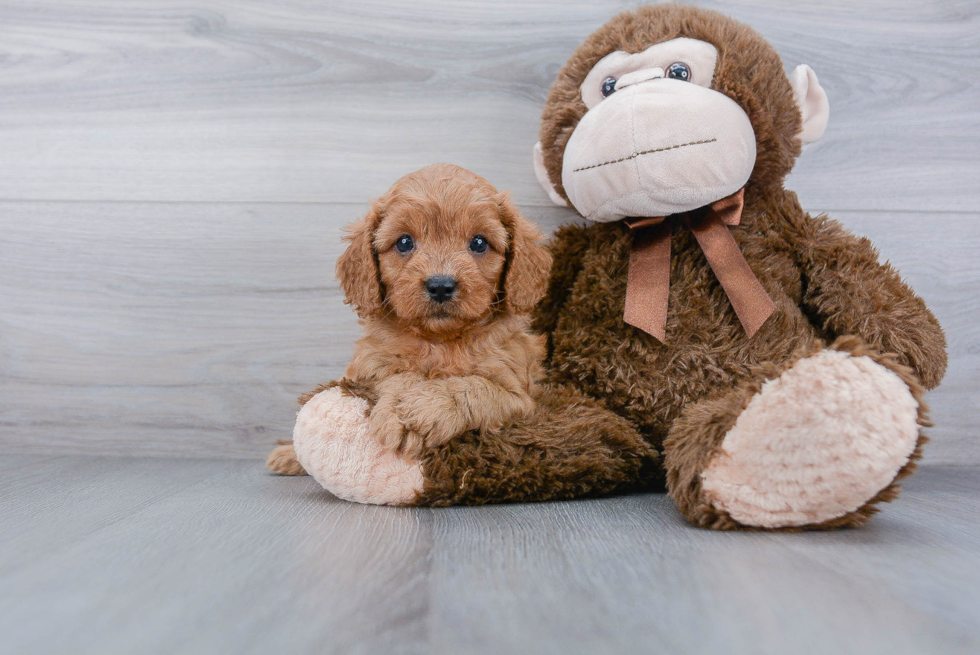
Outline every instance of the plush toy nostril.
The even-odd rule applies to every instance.
[[[430,277],[425,282],[425,287],[431,299],[439,303],[446,302],[452,298],[456,290],[456,280],[450,277],[444,276]]]

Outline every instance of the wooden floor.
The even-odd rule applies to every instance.
[[[0,653],[558,653],[933,654],[977,653],[980,641],[980,468],[930,467],[909,481],[902,496],[864,529],[810,534],[716,533],[688,527],[666,497],[658,494],[549,504],[437,509],[388,508],[351,504],[331,497],[310,479],[269,476],[257,462],[231,460],[13,456],[0,462]]]

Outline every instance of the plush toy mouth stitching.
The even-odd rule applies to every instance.
[[[715,142],[718,138],[697,141],[660,148],[643,151],[616,160],[612,160],[597,164],[574,169],[573,172],[578,172],[612,164],[619,163],[631,160],[643,155],[651,154],[685,147]]]

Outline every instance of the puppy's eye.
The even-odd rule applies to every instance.
[[[607,97],[615,92],[615,86],[618,80],[614,77],[607,77],[603,82],[601,88],[601,93],[603,97]]]
[[[489,244],[485,237],[478,235],[473,237],[469,245],[470,251],[476,253],[484,253],[489,248]]]
[[[690,81],[691,75],[690,67],[686,64],[682,62],[676,62],[670,66],[667,71],[666,78],[675,79],[682,81]]]
[[[407,235],[402,235],[395,243],[395,247],[398,252],[405,254],[411,251],[416,247],[411,236]]]

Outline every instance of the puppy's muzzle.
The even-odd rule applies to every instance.
[[[457,283],[454,278],[446,276],[435,276],[428,278],[425,282],[425,288],[430,298],[437,303],[443,303],[452,299],[457,289]]]

